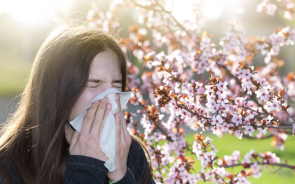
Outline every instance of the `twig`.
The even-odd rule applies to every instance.
[[[161,10],[158,10],[154,8],[145,6],[139,4],[133,0],[131,0],[131,2],[140,7],[148,10],[152,10],[158,12],[163,12],[171,15],[172,19],[174,20],[178,27],[179,27],[183,30],[191,37],[191,33],[180,23],[177,20],[174,16],[173,16],[171,11],[168,11],[157,1],[156,0],[157,6],[161,8]]]
[[[268,128],[281,129],[291,129],[294,127],[292,126],[287,126],[281,127],[267,126],[257,126],[257,128]]]
[[[174,4],[174,0],[172,0],[171,11],[170,11],[172,15],[172,12]]]
[[[295,119],[291,116],[287,110],[286,108],[285,111],[290,118],[295,122]]]
[[[177,106],[188,111],[192,114],[205,119],[208,120],[212,119],[211,118],[205,117],[194,112],[189,109],[185,106],[179,105],[177,102],[176,100],[176,102]],[[283,126],[279,127],[269,126],[257,126],[257,128],[267,128],[282,129],[286,129],[293,128],[293,126]],[[293,123],[287,122],[280,122],[283,123],[287,124],[291,125],[289,124],[293,125]],[[172,76],[173,76],[171,70],[170,72],[166,70],[167,74],[168,73]],[[228,71],[230,74],[231,75],[235,78],[238,79],[232,75],[231,72]],[[269,115],[267,112],[266,113],[262,113],[262,114]],[[274,117],[275,120],[279,121],[278,119]],[[245,126],[245,124],[242,124],[240,125]],[[262,104],[259,104],[257,101],[258,105],[260,105]],[[235,123],[231,122],[229,122],[233,124]],[[259,113],[261,112],[255,111]],[[251,108],[250,110],[252,110]]]
[[[274,174],[283,168],[284,167],[280,167],[280,168],[273,172],[273,174]]]
[[[158,129],[166,136],[167,140],[172,141],[172,138],[169,136],[168,135],[166,131],[164,130],[158,125],[157,128]],[[136,99],[136,100],[143,109],[146,107],[143,105],[141,104],[143,103],[139,102],[138,98],[137,98],[135,94],[134,96]]]
[[[158,170],[162,176],[162,173],[160,167],[160,155],[159,157],[157,153],[155,155],[157,160],[158,166]],[[157,141],[156,143],[156,147],[158,147]],[[161,178],[161,182],[163,182],[163,178]],[[158,160],[157,158],[158,157]]]
[[[165,8],[156,0],[155,0],[157,4],[162,10],[163,11],[168,14],[170,14],[173,19],[178,26],[183,30],[191,37],[191,35],[189,31],[180,23],[179,23],[175,17],[174,17],[170,11],[165,10]]]
[[[243,138],[245,138],[254,140],[259,139],[266,139],[271,138],[275,135],[271,135],[271,134],[260,138],[254,137],[250,137],[252,136],[246,135],[244,133]]]
[[[207,117],[206,117],[192,111],[185,106],[180,105],[176,103],[178,107],[184,109],[188,111],[192,114],[204,119],[208,120],[212,119]]]
[[[136,1],[132,0],[130,1],[135,4],[135,5],[148,10],[152,10],[158,12],[162,12],[162,10],[158,10],[151,7],[145,6],[142,5],[137,3]]]
[[[240,86],[242,86],[241,81],[228,70],[225,66],[221,66],[227,73],[230,77],[234,78],[235,80],[239,85]],[[251,96],[250,96],[252,100],[254,100],[257,105],[262,108],[262,109],[265,114],[269,114],[268,113],[265,108],[261,105],[255,97],[253,93]]]
[[[266,163],[255,162],[251,163],[247,163],[247,165],[251,165],[257,163],[259,165],[271,165],[283,167],[293,169],[295,169],[295,166],[285,164],[273,163],[274,164],[270,163]],[[245,165],[241,163],[240,164],[226,165],[218,165],[218,166],[226,168],[241,166]]]

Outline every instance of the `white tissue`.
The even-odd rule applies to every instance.
[[[112,109],[110,113],[108,115],[105,122],[102,133],[100,141],[100,147],[109,159],[105,162],[105,166],[110,172],[114,171],[116,167],[115,165],[116,141],[116,136],[115,117],[114,115],[118,107],[115,99],[116,93],[120,93],[120,99],[121,109],[123,109],[126,105],[129,100],[133,95],[133,93],[131,92],[122,92],[114,88],[110,88],[96,96],[82,113],[69,123],[73,126],[73,128],[79,132],[81,131],[83,120],[88,108],[90,107],[93,102],[100,100],[107,96],[108,100],[109,101],[107,102],[112,104]]]

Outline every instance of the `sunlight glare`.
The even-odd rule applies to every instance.
[[[165,6],[166,10],[171,11],[172,4],[173,4],[172,13],[178,20],[182,21],[186,19],[194,20],[196,18],[192,16],[194,15],[194,14],[192,10],[193,3],[200,2],[201,2],[202,6],[202,10],[205,17],[205,20],[217,20],[221,17],[224,10],[226,8],[230,7],[230,9],[237,9],[233,11],[235,12],[233,13],[242,13],[243,9],[241,9],[240,4],[241,4],[241,0],[184,0],[186,1],[180,0],[166,0],[166,2]]]
[[[203,1],[204,5],[204,7],[203,11],[205,15],[206,18],[210,20],[218,20],[221,16],[222,15],[225,2],[225,0],[205,0],[207,1]]]
[[[172,13],[175,17],[177,19],[180,21],[183,21],[189,18],[193,18],[194,19],[193,15],[194,15],[193,11],[191,10],[191,6],[193,2],[193,0],[184,0],[186,1],[178,0],[166,0],[165,3],[166,3],[165,6],[166,10],[171,11],[172,11]]]
[[[68,11],[73,1],[74,0],[7,0],[6,5],[6,10],[10,16],[20,22],[31,25],[40,23],[45,22],[51,19],[54,15],[56,10],[57,10],[61,12]]]

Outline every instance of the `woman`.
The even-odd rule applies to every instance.
[[[2,129],[0,135],[0,183],[47,183],[107,183],[111,182],[122,183],[153,183],[151,167],[145,156],[146,148],[134,138],[130,138],[123,121],[120,107],[116,113],[116,170],[109,173],[103,165],[107,158],[98,146],[104,119],[109,112],[107,98],[92,104],[83,121],[81,132],[74,131],[69,122],[81,113],[89,104],[94,97],[106,89],[113,88],[124,91],[126,87],[126,60],[119,46],[111,36],[94,28],[83,26],[61,26],[52,32],[46,39],[36,56],[28,83],[23,93],[17,110]],[[117,104],[120,98],[117,94]]]

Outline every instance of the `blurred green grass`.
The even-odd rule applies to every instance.
[[[0,61],[0,90],[0,97],[14,97],[18,95],[22,92],[25,87],[32,65],[32,63],[24,61],[13,61],[15,60],[10,61],[6,61],[2,59]]]
[[[285,160],[287,160],[289,165],[295,165],[295,137],[289,135],[285,143],[285,147],[283,151],[271,146],[272,138],[261,140],[252,140],[244,138],[240,140],[236,136],[232,135],[225,135],[221,137],[207,133],[205,133],[204,137],[208,136],[213,140],[212,142],[215,146],[218,151],[217,155],[220,159],[225,155],[231,155],[234,150],[239,150],[241,154],[241,159],[244,159],[244,155],[254,148],[256,154],[257,153],[268,151],[275,153],[280,159],[281,163],[285,163]],[[279,170],[279,167],[274,167],[268,166],[267,169],[263,169],[261,165],[262,175],[258,180],[252,177],[249,181],[253,184],[270,184],[287,183],[285,184],[295,183],[295,171],[290,170],[292,169],[283,168]],[[200,171],[201,167],[200,161],[195,157],[197,156],[187,153],[187,156],[192,158],[196,160],[194,168],[196,172]],[[194,140],[193,133],[189,133],[185,138],[188,144],[192,145]],[[227,171],[236,174],[241,171],[242,167],[237,167],[233,168],[228,168]],[[274,175],[273,173],[274,171],[277,171]],[[210,147],[208,151],[211,151]],[[201,183],[206,183],[204,182],[198,182]]]

